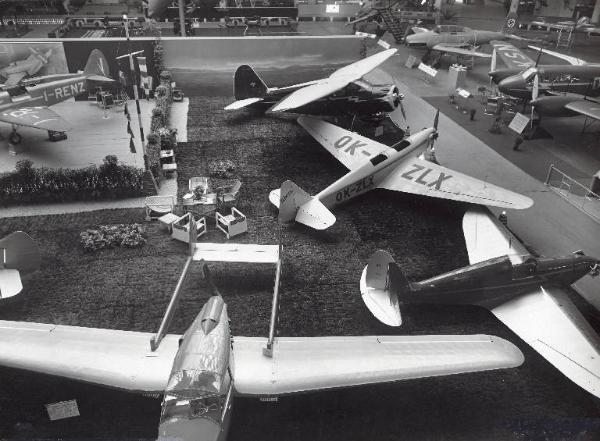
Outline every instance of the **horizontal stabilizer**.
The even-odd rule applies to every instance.
[[[12,269],[0,269],[0,299],[12,297],[20,293],[23,288],[20,276],[19,271]]]
[[[383,323],[389,326],[400,326],[402,322],[397,293],[398,286],[395,286],[390,277],[390,268],[397,268],[392,256],[387,251],[379,250],[371,256],[367,265],[363,271],[360,282],[360,290],[363,301],[367,307],[376,318]]]
[[[235,110],[243,108],[251,105],[258,102],[263,101],[263,98],[255,97],[251,98],[249,98],[236,101],[235,102],[230,104],[223,109],[227,110]]]
[[[323,230],[333,225],[336,220],[335,216],[316,198],[313,198],[301,206],[298,210],[295,220],[298,222],[318,230]]]

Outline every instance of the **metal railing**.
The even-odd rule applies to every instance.
[[[594,192],[590,187],[583,184],[572,178],[551,164],[549,168],[545,182],[545,185],[554,191],[574,206],[579,209],[600,224],[600,195]]]

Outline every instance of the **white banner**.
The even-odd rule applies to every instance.
[[[377,43],[379,45],[385,49],[390,49],[390,44],[380,39]]]
[[[77,404],[76,400],[70,400],[50,404],[46,404],[46,408],[51,421],[73,417],[80,415]]]
[[[516,113],[513,119],[510,123],[508,127],[517,133],[520,134],[522,133],[525,127],[526,127],[530,120],[528,117],[520,113]]]
[[[421,62],[418,67],[418,69],[422,71],[428,75],[432,77],[434,77],[437,75],[438,71],[432,67]]]

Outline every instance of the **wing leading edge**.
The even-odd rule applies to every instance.
[[[71,129],[62,117],[52,110],[46,107],[35,106],[35,107],[12,108],[0,114],[0,121],[11,124],[45,130],[65,132]]]
[[[449,335],[445,336],[368,336],[346,337],[280,337],[276,339],[272,358],[262,356],[267,339],[258,337],[234,337],[233,346],[235,370],[235,386],[238,393],[245,395],[272,395],[361,385],[513,367],[521,365],[524,359],[522,353],[512,344],[498,337],[483,335],[470,335],[464,336]]]
[[[600,398],[600,339],[568,296],[562,289],[555,287],[542,287],[538,290],[516,298],[492,309],[494,315],[572,381],[590,393]]]

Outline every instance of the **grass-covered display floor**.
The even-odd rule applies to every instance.
[[[460,224],[464,205],[383,191],[375,191],[333,211],[338,221],[329,231],[316,232],[300,225],[284,226],[280,232],[283,249],[282,292],[279,321],[279,335],[324,335],[482,333],[495,334],[515,342],[526,355],[525,365],[516,369],[422,380],[343,391],[309,394],[268,403],[245,399],[235,401],[230,440],[297,440],[434,439],[505,440],[547,434],[550,439],[595,439],[600,429],[592,418],[600,413],[599,402],[572,384],[486,311],[475,307],[427,306],[403,306],[404,325],[398,329],[389,328],[374,320],[362,302],[358,288],[359,276],[370,254],[380,248],[390,250],[411,281],[428,277],[468,263]],[[142,222],[143,209],[106,211],[69,215],[4,219],[0,225],[0,237],[18,228],[31,234],[42,250],[42,270],[27,281],[22,295],[8,304],[0,304],[0,319],[34,321],[155,332],[185,261],[186,245],[172,240],[156,223],[146,224],[148,243],[137,250],[116,248],[89,254],[78,243],[79,232],[99,224]],[[179,192],[184,193],[189,177],[206,175],[210,161],[226,159],[237,164],[237,176],[243,183],[237,207],[248,217],[249,233],[231,241],[248,243],[277,244],[279,239],[276,209],[267,200],[268,193],[289,178],[309,192],[315,194],[346,171],[289,117],[277,118],[221,111],[230,97],[191,98],[188,125],[188,143],[181,144],[177,154]],[[155,438],[161,401],[97,387],[8,369],[0,369],[0,434],[5,438],[42,438],[151,439]],[[270,266],[214,264],[211,269],[228,304],[233,335],[267,335],[274,273]],[[208,296],[197,265],[189,278],[171,332],[184,332]],[[49,423],[43,404],[77,398],[82,417]],[[205,241],[225,241],[211,218]]]

